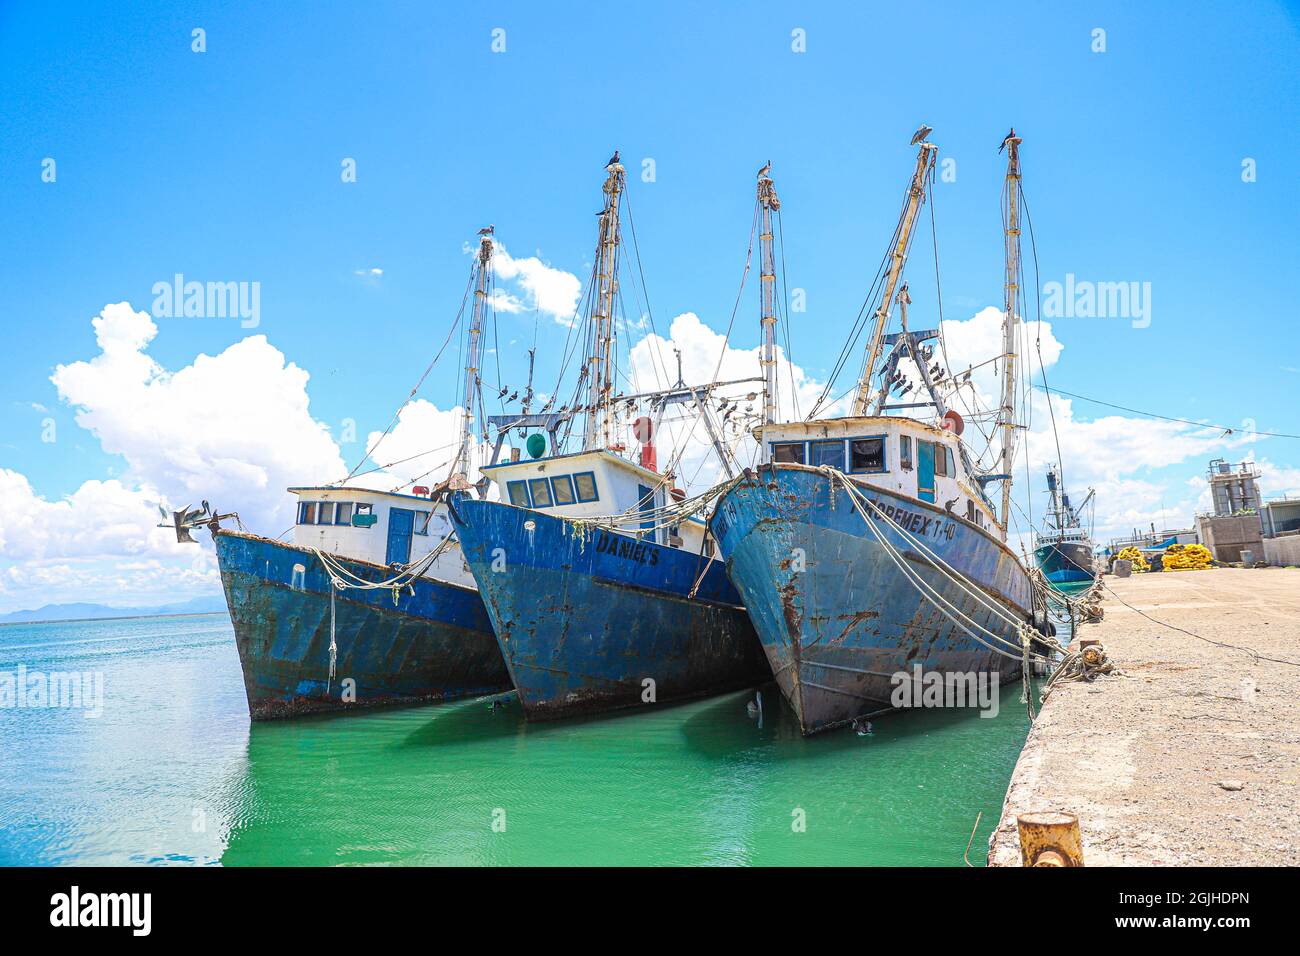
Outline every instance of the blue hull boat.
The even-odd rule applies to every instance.
[[[1035,562],[1051,585],[1073,585],[1090,583],[1095,580],[1094,561],[1091,545],[1075,542],[1041,544],[1034,552]]]
[[[793,463],[759,467],[753,480],[738,483],[722,497],[709,525],[761,640],[773,673],[806,735],[847,723],[861,716],[892,709],[893,691],[919,667],[926,672],[987,674],[1001,684],[1020,676],[1019,661],[998,654],[957,628],[902,572],[894,558],[901,557],[924,581],[978,623],[1019,646],[1018,633],[985,604],[941,574],[915,545],[881,519],[875,525],[897,552],[893,557],[867,526],[850,495],[821,470]],[[987,530],[940,507],[845,477],[870,501],[924,544],[1010,618],[1030,623],[1032,616],[1031,581],[1014,554]]]
[[[766,659],[737,593],[719,563],[692,551],[662,545],[600,527],[590,528],[549,514],[496,502],[459,498],[453,501],[449,510],[467,561],[477,583],[526,717],[536,721],[689,699],[753,686],[769,679]]]
[[[509,678],[480,596],[471,588],[420,577],[395,596],[391,590],[349,590],[333,595],[333,628],[337,651],[334,677],[330,678],[331,588],[330,576],[311,550],[248,534],[220,531],[214,535],[220,571],[235,633],[251,717],[259,720],[371,706],[443,701],[510,690]],[[335,557],[336,563],[359,578],[376,583],[392,578],[391,568]]]

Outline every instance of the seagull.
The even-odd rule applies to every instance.
[[[923,124],[914,134],[909,145],[916,145],[923,142],[932,131],[932,127]]]
[[[493,235],[494,233],[494,224],[491,224],[487,227],[483,228],[478,231],[478,235],[482,236]]]
[[[873,726],[871,722],[864,717],[858,717],[853,720],[851,725],[859,737],[873,734]]]
[[[761,179],[767,176],[771,168],[771,162],[770,160],[758,171],[757,178]]]
[[[1006,147],[1009,141],[1013,139],[1015,136],[1014,128],[1011,128],[999,147],[999,153],[1001,153]]]
[[[620,161],[620,152],[617,148],[613,155],[609,160],[606,165],[607,168],[614,165],[618,164]]]

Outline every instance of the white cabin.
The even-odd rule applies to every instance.
[[[966,470],[959,437],[953,432],[904,417],[872,416],[770,424],[754,429],[755,437],[767,444],[770,460],[776,463],[794,463],[815,466],[830,466],[864,484],[933,504],[987,530],[1002,541],[992,506]]]
[[[294,531],[294,545],[382,566],[410,565],[425,557],[452,532],[445,503],[435,503],[425,496],[346,487],[289,487],[298,498]],[[463,558],[458,542],[453,540],[423,576],[475,588],[475,582]]]
[[[667,546],[712,555],[713,549],[704,520],[694,516],[672,527],[660,527],[657,512],[664,508],[673,492],[665,476],[602,449],[533,459],[503,462],[483,467],[482,473],[498,485],[503,501],[512,505],[564,517],[602,517],[626,515],[631,519],[618,530]],[[638,525],[634,516],[645,512],[646,518]]]

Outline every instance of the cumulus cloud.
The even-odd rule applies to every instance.
[[[285,487],[340,478],[346,472],[340,452],[325,426],[311,418],[307,391],[308,373],[291,362],[262,335],[247,337],[215,356],[199,355],[192,364],[176,372],[165,371],[145,351],[158,329],[146,312],[135,312],[126,302],[108,306],[92,321],[100,354],[92,359],[58,366],[51,378],[61,398],[76,410],[76,423],[96,436],[106,452],[123,456],[128,466],[123,478],[179,507],[206,499],[224,508],[236,508],[253,527],[282,526],[292,520],[292,504],[284,493]]]
[[[174,509],[206,499],[224,510],[238,510],[248,526],[273,535],[293,521],[293,503],[285,487],[340,478],[345,472],[342,456],[325,427],[309,415],[306,373],[260,335],[242,340],[215,356],[202,355],[175,373],[162,368],[146,351],[159,330],[149,315],[124,302],[107,306],[91,322],[99,352],[91,359],[57,366],[51,378],[60,398],[74,409],[76,423],[93,434],[106,452],[125,458],[127,468],[115,481],[89,480],[62,500],[50,501],[35,493],[24,474],[0,469],[0,559],[20,563],[4,568],[0,581],[10,603],[18,603],[20,593],[71,562],[85,591],[112,590],[111,581],[137,592],[166,585],[165,598],[193,587],[213,591],[217,582],[209,556],[177,544],[169,531],[157,528],[159,503]],[[129,569],[119,566],[122,558],[145,560]]]
[[[536,256],[517,258],[511,256],[504,245],[498,241],[494,247],[492,265],[497,283],[491,302],[498,312],[517,313],[539,311],[548,315],[561,324],[572,323],[582,291],[583,283],[576,275],[549,265]]]

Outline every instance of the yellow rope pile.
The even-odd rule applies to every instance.
[[[1183,545],[1176,544],[1169,547],[1164,553],[1162,565],[1165,571],[1200,570],[1211,568],[1213,564],[1213,557],[1210,551],[1205,546],[1198,544]]]
[[[1133,546],[1129,546],[1121,550],[1115,557],[1119,560],[1129,560],[1132,564],[1132,569],[1133,573],[1148,572],[1150,567],[1149,564],[1139,549]]]

